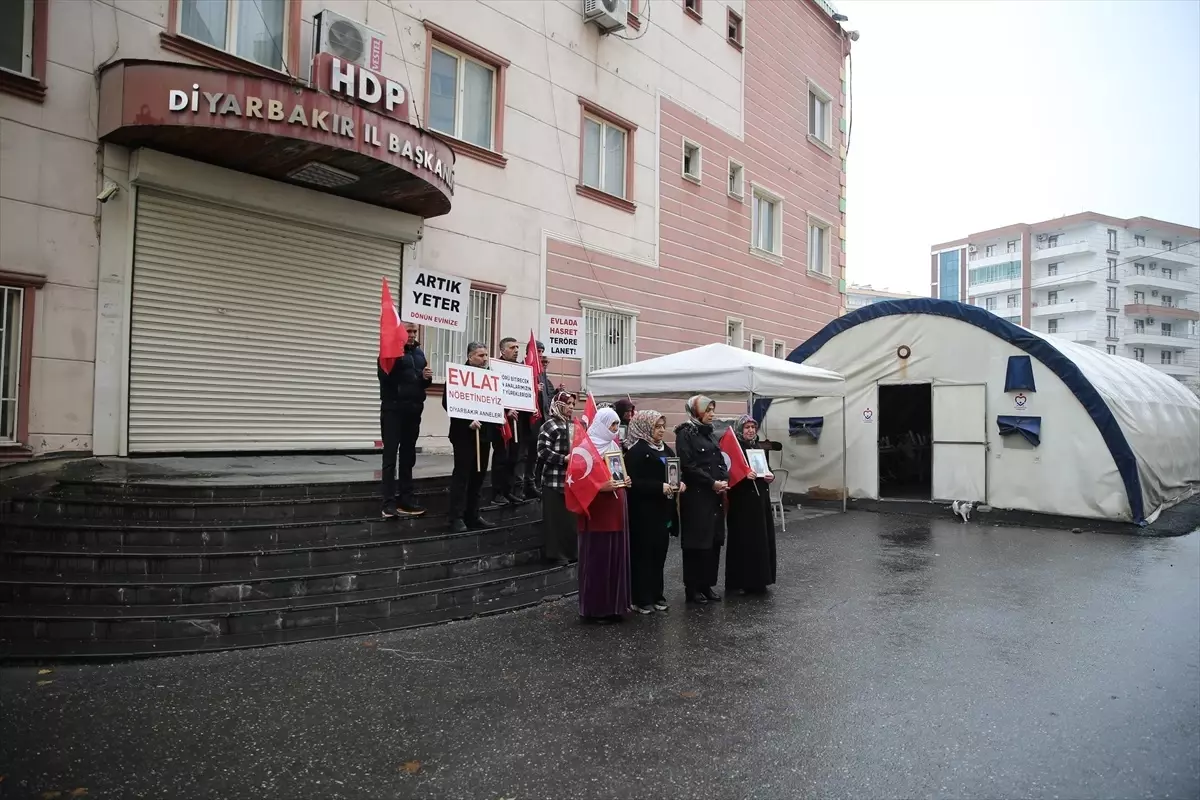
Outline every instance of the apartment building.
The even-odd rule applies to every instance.
[[[934,245],[931,249],[931,296],[976,304],[1012,322],[1050,336],[1086,344],[1111,354],[1140,360],[1200,391],[1200,229],[1145,217],[1123,219],[1087,212],[1032,224],[1018,224],[972,234],[961,239]]]
[[[462,278],[470,284],[467,330],[424,329],[420,336],[438,376],[424,415],[425,445],[436,447],[448,424],[437,400],[446,363],[462,358],[467,340],[526,339],[551,312],[586,318],[583,359],[551,361],[554,378],[579,386],[587,372],[721,339],[781,356],[840,312],[844,282],[846,72],[851,33],[825,0],[522,0],[419,3],[394,0],[27,0],[0,4],[0,50],[0,456],[371,449],[379,436],[375,364],[380,277],[399,287],[405,270],[420,268]]]
[[[887,300],[914,299],[916,295],[892,291],[887,289],[876,289],[870,285],[850,284],[847,289],[845,295],[845,314],[868,305]]]

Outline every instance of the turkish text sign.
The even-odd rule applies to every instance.
[[[581,359],[583,351],[584,321],[582,317],[554,314],[549,314],[544,317],[543,330],[547,356],[552,358],[575,359]]]
[[[536,409],[532,369],[524,364],[505,361],[500,359],[491,359],[490,368],[500,378],[500,389],[505,409],[531,412]]]
[[[465,279],[422,269],[413,268],[403,270],[403,292],[401,302],[401,321],[456,331],[465,331],[469,300],[470,282]]]
[[[504,402],[502,397],[500,376],[486,369],[464,365],[451,365],[446,366],[447,374],[445,389],[447,410],[450,417],[500,424],[504,423]]]

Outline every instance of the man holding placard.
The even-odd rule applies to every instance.
[[[493,523],[485,520],[479,515],[481,490],[490,450],[489,445],[505,417],[502,402],[499,377],[488,370],[489,355],[486,344],[473,342],[468,345],[466,366],[447,364],[447,380],[442,403],[450,417],[449,438],[452,445],[454,459],[449,498],[449,529],[455,533],[496,527]]]
[[[492,502],[497,505],[520,505],[525,501],[516,495],[515,486],[522,453],[532,435],[530,428],[530,413],[509,408],[505,410],[507,427],[499,427],[493,438],[494,453],[492,467]],[[518,363],[519,342],[511,336],[501,340],[499,347],[499,360],[513,364]]]

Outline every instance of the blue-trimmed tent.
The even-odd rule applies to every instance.
[[[851,497],[879,498],[879,419],[890,411],[880,407],[879,386],[889,384],[931,384],[932,419],[932,499],[985,501],[996,507],[1064,515],[1145,522],[1195,490],[1200,479],[1200,399],[1179,381],[1138,361],[1021,328],[977,307],[944,300],[922,299],[877,302],[831,322],[787,357],[793,362],[833,370],[844,377],[847,414],[846,481]],[[759,403],[757,410],[769,438],[787,442],[782,464],[790,470],[789,491],[837,490],[842,486],[841,442],[790,433],[802,417],[807,431],[820,418],[826,428],[840,426],[841,404],[817,398]]]

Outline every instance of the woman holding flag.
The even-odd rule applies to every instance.
[[[763,449],[757,437],[758,429],[756,421],[750,415],[743,415],[734,427],[726,431],[724,439],[733,440],[736,431],[736,442],[722,441],[722,450],[730,452],[731,465],[731,486],[729,491],[728,524],[729,532],[725,570],[725,594],[736,591],[752,594],[763,594],[776,580],[776,545],[773,515],[770,507],[769,490],[773,475],[757,475],[750,467],[745,454],[746,449]]]
[[[676,444],[683,479],[690,489],[680,498],[680,529],[685,589],[688,602],[704,604],[722,599],[712,588],[718,581],[720,550],[725,538],[725,521],[724,498],[729,486],[727,468],[713,430],[712,422],[716,403],[706,396],[698,395],[687,400],[688,420],[675,428]]]
[[[579,515],[578,554],[579,614],[586,620],[607,622],[621,619],[630,608],[630,567],[629,534],[625,490],[630,484],[629,479],[614,481],[605,462],[605,454],[617,447],[619,419],[615,411],[607,408],[597,410],[586,432],[582,425],[578,426],[567,470],[565,493],[567,508]]]

